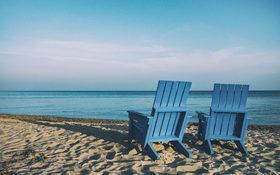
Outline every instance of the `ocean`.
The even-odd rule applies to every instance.
[[[0,114],[22,114],[43,115],[58,116],[72,118],[87,118],[110,119],[117,119],[128,120],[127,110],[134,110],[142,112],[146,114],[150,114],[155,92],[153,91],[0,91]],[[280,125],[280,91],[250,91],[247,104],[249,117],[252,118],[251,124]],[[197,122],[196,110],[208,113],[211,102],[212,91],[191,91],[187,104],[191,114],[193,122]]]

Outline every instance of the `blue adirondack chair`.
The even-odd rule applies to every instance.
[[[155,97],[151,115],[145,115],[141,113],[133,111],[127,111],[129,115],[129,144],[134,139],[138,141],[146,151],[150,157],[154,160],[159,158],[158,154],[152,146],[152,142],[171,142],[175,148],[186,156],[191,158],[191,154],[183,144],[182,141],[190,116],[188,116],[188,111],[186,107],[186,103],[189,92],[191,86],[191,82],[173,81],[166,81],[160,80],[158,84],[157,91]]]
[[[203,139],[207,146],[207,150],[209,154],[213,154],[213,148],[212,150],[211,140],[227,140],[234,141],[238,147],[240,151],[246,155],[248,155],[248,152],[244,144],[247,128],[249,123],[249,119],[247,116],[247,112],[246,105],[249,88],[249,85],[220,84],[215,84],[212,97],[212,101],[210,111],[210,115],[198,112],[199,123],[199,127],[198,132],[199,137]]]

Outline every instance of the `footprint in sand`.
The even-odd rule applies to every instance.
[[[116,153],[114,152],[109,152],[106,157],[106,159],[111,160],[114,158]]]
[[[112,146],[105,146],[104,149],[106,150],[110,150],[114,147]]]
[[[97,155],[93,155],[90,159],[92,160],[96,160],[100,159],[101,155],[99,154],[95,154]]]

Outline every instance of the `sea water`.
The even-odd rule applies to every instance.
[[[126,120],[128,119],[127,110],[134,110],[142,112],[146,114],[150,114],[155,92],[153,91],[0,91],[0,114],[26,114],[43,115],[58,116],[72,118],[87,118],[110,119],[119,119]],[[280,125],[280,91],[250,91],[247,104],[249,117],[252,118],[251,123],[253,124]],[[200,111],[208,113],[211,102],[212,91],[191,91],[187,104],[193,122],[197,121],[196,111]]]

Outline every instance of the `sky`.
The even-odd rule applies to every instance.
[[[214,83],[230,83],[249,84],[251,90],[280,90],[280,0],[260,0],[232,1],[212,0],[206,1],[194,0],[85,0],[81,1],[73,0],[27,0],[0,0],[0,90],[155,90],[158,79],[192,81],[192,90],[211,90]]]

